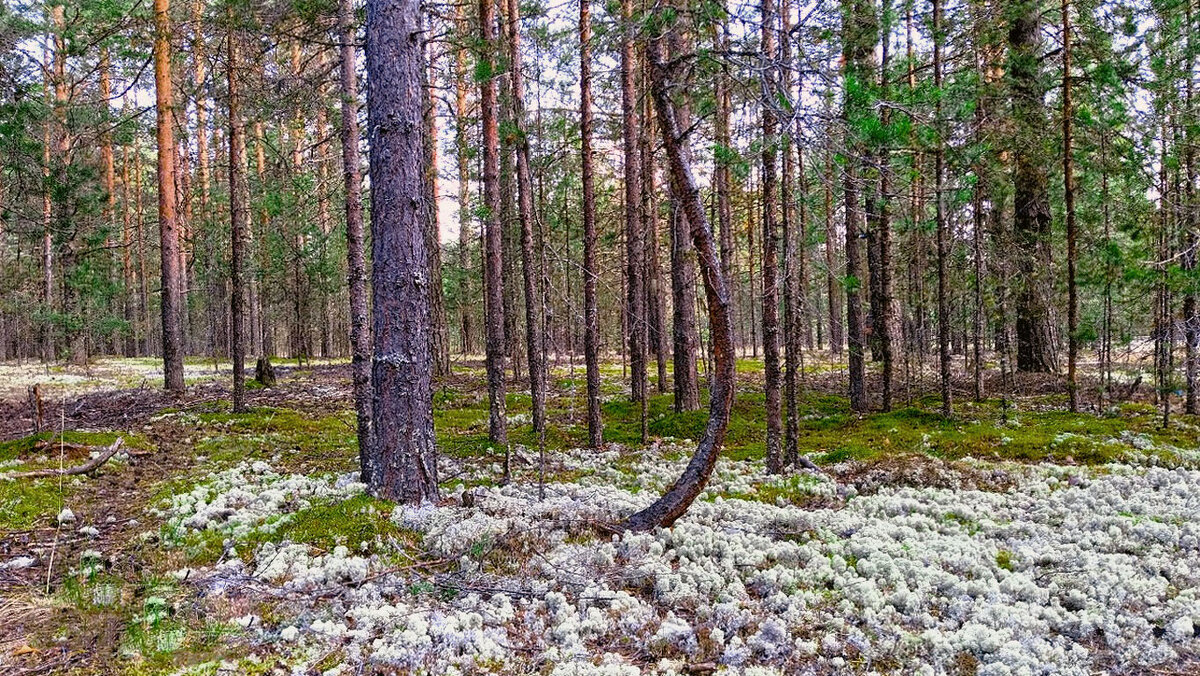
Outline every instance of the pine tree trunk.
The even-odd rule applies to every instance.
[[[620,69],[624,175],[624,209],[626,252],[626,308],[628,324],[631,385],[631,401],[640,406],[646,401],[647,393],[646,343],[647,325],[643,303],[645,294],[644,283],[644,241],[639,210],[641,195],[640,159],[638,153],[637,95],[635,85],[636,62],[633,39],[635,29],[632,0],[621,0],[622,31]],[[642,414],[642,441],[647,442],[646,419]]]
[[[470,195],[469,144],[468,131],[470,124],[468,115],[467,85],[470,75],[467,65],[467,49],[461,46],[456,49],[455,68],[455,151],[458,174],[458,212],[459,228],[458,261],[461,282],[458,290],[459,304],[460,346],[464,356],[474,353],[472,317],[472,305],[473,297],[471,285],[470,244],[473,238]],[[465,3],[458,3],[455,12],[456,26],[463,35],[469,34],[470,27],[466,16]]]
[[[1079,412],[1079,402],[1077,376],[1078,344],[1078,293],[1076,276],[1077,256],[1076,252],[1077,244],[1073,151],[1073,144],[1071,63],[1072,45],[1069,6],[1069,0],[1061,0],[1063,43],[1062,108],[1063,148],[1062,154],[1067,251],[1068,301],[1068,363],[1067,384],[1070,411]]]
[[[367,28],[368,118],[370,161],[374,362],[371,376],[374,387],[371,445],[364,471],[369,489],[380,497],[410,503],[436,501],[439,495],[432,401],[431,315],[428,270],[427,220],[431,212],[424,200],[426,175],[422,117],[426,101],[421,84],[423,63],[421,10],[419,0],[367,0]],[[485,16],[485,27],[493,17]]]
[[[486,69],[482,80],[480,100],[483,140],[483,174],[485,213],[483,226],[484,248],[486,359],[489,400],[489,436],[493,444],[505,449],[508,445],[505,393],[505,321],[503,241],[499,168],[500,141],[497,115],[498,111],[497,74],[494,58],[496,51],[494,0],[479,0],[479,13],[481,36],[480,69]]]
[[[182,300],[180,296],[179,237],[179,225],[176,213],[176,195],[173,127],[174,128],[172,89],[169,0],[154,0],[155,38],[153,47],[157,120],[157,167],[162,288],[161,293],[162,345],[165,387],[169,392],[180,393],[184,391],[182,332],[181,325]]]
[[[826,289],[828,314],[828,334],[830,350],[833,355],[838,356],[842,355],[844,343],[840,286],[836,272],[836,249],[837,239],[834,219],[833,192],[834,180],[833,151],[831,147],[826,153],[824,191],[825,238]]]
[[[1196,51],[1194,45],[1195,26],[1192,0],[1185,0],[1185,23],[1188,57],[1183,70],[1186,74],[1184,106],[1188,116],[1184,134],[1185,206],[1185,253],[1183,267],[1192,277],[1196,268],[1197,229],[1200,229],[1200,205],[1197,201],[1196,133],[1197,127],[1196,109],[1194,105],[1194,68]],[[1193,415],[1200,412],[1198,392],[1200,384],[1200,320],[1197,316],[1195,283],[1191,282],[1183,300],[1183,316],[1185,341],[1186,381],[1185,412]]]
[[[773,111],[774,100],[763,100],[761,111],[761,122],[763,141],[761,157],[762,193],[762,325],[765,383],[766,445],[766,464],[768,473],[782,472],[781,376],[778,332],[779,328],[778,308],[779,302],[777,272],[778,250],[776,217],[779,205],[776,180],[777,164],[776,155],[777,125]],[[765,80],[764,87],[768,97],[775,98],[777,84],[775,74],[777,16],[773,0],[762,0],[760,7],[761,25],[761,54],[766,67],[762,76]]]
[[[518,192],[518,216],[520,227],[522,274],[525,300],[525,321],[529,384],[531,393],[533,430],[543,451],[545,432],[546,368],[545,357],[546,349],[542,311],[543,293],[541,287],[541,277],[534,254],[534,235],[533,188],[529,163],[529,144],[525,121],[524,86],[522,78],[519,3],[515,0],[506,0],[507,10],[504,24],[506,28],[512,98],[512,115],[517,137],[515,143]]]
[[[584,248],[583,272],[585,365],[587,386],[587,412],[589,447],[598,449],[602,444],[602,424],[600,407],[599,338],[597,294],[596,234],[593,155],[591,141],[592,126],[591,65],[591,26],[589,0],[579,0],[580,70],[580,109],[582,208]]]
[[[939,93],[935,106],[935,124],[938,130],[935,153],[934,191],[937,246],[939,367],[942,404],[941,411],[944,416],[950,416],[953,412],[951,385],[950,332],[948,276],[949,238],[945,212],[944,175],[944,146],[946,142],[942,129],[940,91],[942,86],[941,33],[942,8],[940,0],[933,0],[934,60],[934,87]]]
[[[1016,318],[1017,370],[1027,372],[1054,372],[1056,361],[1050,300],[1052,285],[1052,263],[1050,245],[1051,214],[1048,186],[1046,149],[1044,139],[1047,125],[1040,74],[1041,45],[1040,4],[1027,0],[1008,6],[1009,16],[1009,75],[1016,142],[1013,147],[1016,167],[1014,172],[1015,206],[1013,227],[1018,270],[1015,309]]]
[[[663,64],[662,45],[657,41],[647,48],[652,92],[656,104],[657,116],[676,194],[682,200],[697,251],[707,296],[714,355],[714,375],[711,385],[709,419],[696,451],[684,471],[668,491],[653,504],[628,518],[622,525],[628,530],[643,531],[672,525],[687,509],[704,487],[714,468],[724,440],[733,401],[736,357],[733,351],[732,326],[730,319],[728,289],[718,263],[716,248],[691,169],[688,155],[681,143],[681,129],[674,105],[669,96],[668,74]]]
[[[855,159],[846,164],[844,188],[845,240],[846,274],[847,334],[849,353],[849,397],[852,410],[860,412],[867,409],[865,388],[864,347],[859,235],[862,230],[862,212],[860,208],[859,191],[860,172]],[[874,78],[873,50],[877,41],[878,25],[873,5],[867,0],[854,0],[848,4],[845,17],[843,57],[846,64],[846,99],[844,103],[843,118],[847,126],[847,141],[852,159],[866,157],[865,144],[855,126],[869,105],[867,84]]]
[[[233,367],[233,412],[238,413],[246,412],[244,363],[245,359],[245,284],[247,231],[249,227],[249,194],[244,124],[241,115],[241,98],[239,78],[240,59],[234,11],[231,5],[228,10],[227,61],[229,144],[229,185],[231,228],[231,344]]]
[[[430,213],[425,221],[426,241],[431,318],[430,335],[433,364],[433,375],[439,379],[450,375],[450,352],[443,286],[440,235],[438,171],[438,134],[436,110],[437,93],[429,74],[434,69],[432,43],[426,38],[422,51],[423,60],[420,72],[426,99],[423,111],[425,166],[424,181],[427,207]]]
[[[341,119],[341,139],[344,180],[351,346],[352,352],[352,377],[356,416],[356,428],[362,480],[369,479],[372,417],[371,361],[372,353],[366,287],[361,168],[359,149],[360,136],[358,122],[358,87],[356,77],[356,58],[355,0],[339,0]]]

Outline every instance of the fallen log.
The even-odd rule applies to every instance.
[[[5,473],[1,478],[18,479],[39,478],[88,474],[94,471],[116,454],[120,449],[123,443],[123,438],[119,437],[111,445],[106,448],[97,456],[80,465],[67,468],[48,468],[23,472]]]

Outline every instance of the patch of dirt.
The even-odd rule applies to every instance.
[[[837,473],[837,481],[842,484],[854,484],[860,494],[868,495],[878,492],[882,486],[897,486],[1004,492],[1015,486],[1017,478],[1008,471],[1001,469],[986,469],[914,454],[906,454],[902,456],[884,458],[876,461],[847,463],[845,470]]]

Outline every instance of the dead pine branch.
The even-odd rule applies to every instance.
[[[4,478],[15,479],[28,479],[89,474],[97,469],[115,455],[123,445],[123,437],[118,437],[114,442],[95,457],[82,464],[67,468],[48,468],[23,472],[9,473],[4,475]]]

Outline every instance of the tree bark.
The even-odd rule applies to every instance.
[[[870,0],[851,0],[845,4],[843,56],[845,62],[846,92],[843,115],[847,128],[849,153],[850,157],[845,170],[844,193],[847,321],[847,334],[849,350],[849,397],[852,410],[860,412],[867,409],[865,387],[864,344],[861,292],[861,271],[859,237],[861,231],[862,215],[859,205],[859,177],[858,165],[866,155],[864,142],[855,126],[866,113],[870,103],[869,84],[874,78],[873,51],[877,41],[878,19]]]
[[[472,317],[472,293],[469,249],[473,238],[470,196],[469,141],[469,127],[467,89],[470,73],[467,67],[467,49],[461,46],[456,49],[455,68],[455,151],[458,174],[458,213],[459,227],[458,264],[460,269],[459,302],[459,315],[461,351],[464,356],[474,353]],[[456,25],[463,36],[469,35],[470,28],[466,15],[466,3],[458,3],[455,11]]]
[[[371,363],[371,341],[366,290],[366,274],[362,204],[362,185],[359,146],[360,135],[358,123],[358,87],[356,77],[356,55],[355,0],[339,0],[341,117],[342,160],[344,177],[350,329],[352,357],[352,377],[356,416],[356,427],[362,479],[366,481],[369,477],[367,470],[370,463],[372,416]]]
[[[526,340],[529,383],[531,395],[533,431],[544,451],[546,390],[545,337],[543,331],[541,277],[534,254],[534,236],[533,189],[530,170],[529,145],[525,120],[524,89],[521,60],[519,3],[515,0],[506,0],[507,9],[505,25],[507,29],[506,41],[509,52],[509,72],[511,83],[513,121],[516,129],[515,147],[516,151],[518,199],[518,218],[520,223],[522,275],[525,300]]]
[[[1011,85],[1012,111],[1015,130],[1013,152],[1015,158],[1014,249],[1018,270],[1015,309],[1016,319],[1017,369],[1026,372],[1051,372],[1057,369],[1049,294],[1052,286],[1052,261],[1050,245],[1051,216],[1046,165],[1048,159],[1044,141],[1047,124],[1040,81],[1041,37],[1040,4],[1031,0],[1023,0],[1009,6],[1009,78]]]
[[[844,338],[843,333],[841,293],[836,273],[836,249],[837,239],[834,219],[833,192],[834,182],[833,151],[830,147],[826,153],[824,189],[825,245],[824,253],[826,270],[826,286],[828,317],[828,334],[830,350],[833,355],[840,356],[843,351]]]
[[[942,6],[940,0],[933,0],[934,60],[935,114],[935,124],[938,130],[935,153],[934,191],[937,246],[939,370],[942,403],[941,412],[945,417],[953,414],[951,383],[950,340],[950,324],[948,300],[948,276],[949,240],[945,211],[944,178],[944,146],[946,142],[944,137],[941,118],[942,56],[942,41],[941,32]]]
[[[485,198],[484,239],[486,359],[489,400],[489,436],[493,444],[506,449],[508,443],[505,394],[505,316],[503,262],[503,236],[500,215],[502,209],[499,179],[499,144],[497,74],[494,58],[496,51],[494,0],[479,0],[479,11],[481,38],[480,68],[483,72],[480,101],[483,135],[483,179]]]
[[[427,37],[424,42],[421,76],[426,98],[423,117],[424,125],[425,172],[424,176],[427,205],[430,213],[425,221],[428,257],[428,269],[431,316],[430,335],[434,374],[438,379],[450,375],[450,353],[444,293],[442,283],[442,271],[439,209],[438,158],[437,91],[430,78],[434,67],[431,42]]]
[[[169,0],[154,0],[155,37],[153,47],[157,121],[157,168],[162,290],[161,294],[162,348],[164,368],[164,383],[167,391],[181,394],[184,390],[182,334],[180,319],[182,306],[179,258],[179,225],[176,214],[175,147],[173,136],[174,119],[172,87]]]
[[[584,317],[584,342],[587,389],[587,411],[589,446],[598,449],[602,444],[602,425],[600,401],[599,344],[596,249],[595,196],[592,142],[591,39],[590,0],[579,0],[580,70],[580,115],[583,241],[584,249],[583,273]]]
[[[423,54],[420,0],[368,0],[366,7],[368,95],[368,124],[370,147],[373,321],[374,351],[372,377],[374,388],[371,446],[365,472],[369,489],[381,497],[413,504],[438,500],[437,460],[433,427],[430,342],[431,318],[426,221],[431,215],[424,188],[423,110],[426,101],[421,84]]]
[[[673,301],[673,329],[674,407],[677,412],[699,410],[701,406],[698,376],[698,355],[700,346],[696,314],[696,248],[690,231],[696,227],[690,222],[686,202],[687,196],[679,192],[680,185],[672,179],[670,194],[672,291]],[[690,166],[691,153],[686,136],[692,126],[689,94],[684,91],[678,104],[672,105],[675,122],[682,135],[679,139],[680,151]],[[681,57],[689,51],[682,28],[676,28],[666,40],[670,58]]]
[[[767,97],[761,105],[762,151],[761,155],[762,195],[762,327],[765,385],[766,445],[766,464],[768,473],[782,472],[781,376],[778,333],[779,327],[778,308],[779,304],[777,272],[778,254],[778,231],[776,219],[779,204],[776,181],[777,163],[776,153],[777,125],[773,111],[775,104],[771,99],[777,95],[776,61],[776,24],[778,20],[773,0],[762,0],[760,7],[761,29],[761,57],[764,63],[764,88]]]
[[[247,231],[249,227],[247,164],[244,123],[241,116],[240,65],[235,13],[231,5],[227,10],[228,30],[227,41],[229,152],[229,185],[231,228],[231,347],[233,366],[233,412],[238,413],[246,412],[244,363],[245,357],[245,297],[244,286]]]
[[[641,423],[643,443],[647,441],[647,423],[644,411],[647,394],[646,342],[647,325],[643,303],[645,294],[644,281],[644,241],[639,210],[642,190],[638,141],[637,97],[635,86],[636,60],[633,39],[635,29],[632,0],[622,0],[621,7],[622,28],[620,69],[624,174],[624,206],[626,257],[626,308],[628,323],[631,387],[631,400],[642,408]]]
[[[628,530],[643,531],[672,525],[687,509],[706,484],[718,459],[725,436],[734,395],[736,357],[733,350],[733,334],[729,311],[729,296],[713,240],[687,154],[681,143],[682,135],[674,104],[669,97],[668,73],[663,63],[661,43],[657,40],[647,48],[653,95],[663,142],[669,162],[672,180],[691,226],[691,236],[697,250],[709,307],[714,359],[708,424],[695,453],[682,474],[665,494],[647,508],[630,516],[622,525]]]
[[[1078,346],[1078,293],[1076,275],[1076,253],[1077,243],[1073,151],[1073,123],[1071,70],[1072,43],[1069,7],[1069,0],[1062,0],[1061,4],[1063,40],[1062,111],[1063,149],[1062,157],[1064,190],[1064,201],[1067,247],[1068,303],[1068,363],[1067,384],[1070,412],[1079,412],[1079,403],[1077,375]]]
[[[1196,51],[1193,43],[1196,30],[1192,0],[1185,0],[1185,25],[1188,56],[1183,71],[1186,77],[1184,107],[1189,116],[1184,135],[1184,159],[1185,181],[1184,197],[1185,209],[1185,245],[1184,268],[1191,279],[1196,268],[1197,230],[1200,226],[1200,205],[1197,201],[1196,132],[1197,127],[1196,110],[1194,106],[1194,68]],[[1200,386],[1200,329],[1197,316],[1195,282],[1190,282],[1188,290],[1183,299],[1183,319],[1184,323],[1186,387],[1185,412],[1193,415],[1200,411],[1198,391]]]

